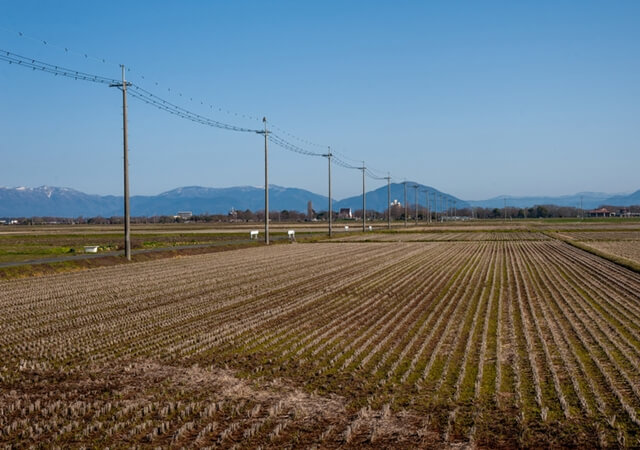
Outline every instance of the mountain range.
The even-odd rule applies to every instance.
[[[0,187],[0,217],[27,217],[38,216],[69,217],[122,216],[123,200],[121,196],[105,195],[92,195],[68,188],[42,186],[35,188],[24,187],[12,188]],[[264,188],[247,186],[220,188],[191,186],[178,188],[153,196],[131,196],[131,216],[175,215],[178,211],[191,211],[195,214],[226,214],[232,209],[258,211],[264,209]],[[407,204],[415,205],[416,194],[420,205],[426,205],[426,189],[430,192],[430,206],[434,210],[434,191],[438,197],[438,210],[442,210],[442,199],[446,198],[459,209],[466,207],[502,208],[505,203],[511,207],[528,207],[547,204],[579,207],[581,199],[583,208],[589,209],[604,205],[628,206],[640,204],[640,190],[628,195],[614,195],[588,192],[556,197],[516,197],[502,196],[480,201],[465,201],[431,187],[407,181]],[[301,189],[270,185],[270,210],[275,211],[285,210],[306,211],[309,200],[316,211],[327,210],[328,197]],[[367,208],[383,212],[387,207],[387,185],[367,192]],[[362,208],[362,195],[333,201],[333,209],[350,208],[354,211]],[[392,183],[391,188],[391,201],[397,200],[404,205],[404,183]]]
[[[583,192],[571,195],[555,196],[526,196],[522,197],[506,196],[495,197],[490,199],[477,201],[471,200],[467,201],[472,207],[497,208],[503,208],[506,200],[507,207],[516,207],[520,208],[531,207],[537,205],[548,205],[565,206],[588,209],[593,209],[603,205],[627,206],[640,204],[640,190],[632,194],[626,195],[614,195],[605,193],[591,192]]]

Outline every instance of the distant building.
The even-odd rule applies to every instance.
[[[313,219],[315,215],[315,211],[313,209],[312,205],[312,201],[310,200],[307,205],[307,218],[308,220],[312,220]]]
[[[617,211],[617,215],[620,217],[639,217],[640,213],[634,212],[629,208],[625,207],[622,208]]]
[[[587,211],[588,216],[591,217],[611,217],[616,215],[615,212],[609,211],[608,209],[604,208],[598,208],[600,209],[596,209]]]
[[[341,208],[339,212],[338,217],[342,219],[352,219],[353,217],[352,213],[351,208]]]
[[[186,221],[191,219],[193,215],[194,214],[190,211],[181,211],[183,212],[178,212],[177,215],[174,216],[174,219],[179,219],[184,220]]]

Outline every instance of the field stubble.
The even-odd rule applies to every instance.
[[[26,444],[46,441],[54,445],[189,445],[222,447],[343,446],[421,447],[461,443],[490,447],[537,446],[636,446],[640,444],[640,275],[555,240],[491,240],[458,242],[304,244],[249,249],[29,279],[0,282],[0,441]]]

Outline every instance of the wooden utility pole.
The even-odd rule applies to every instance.
[[[443,222],[448,219],[448,201],[447,197],[443,195],[442,198],[443,208],[444,206]]]
[[[437,192],[433,192],[434,201],[433,199],[434,205],[434,220],[437,225],[438,220],[438,216],[437,201]]]
[[[265,166],[265,244],[269,245],[270,242],[269,237],[269,195],[268,172],[268,138],[267,121],[266,117],[263,117],[264,129],[264,144]]]
[[[437,198],[437,192],[435,192],[433,193],[434,199],[434,218],[436,225],[438,221],[438,217]]]
[[[403,182],[404,188],[404,226],[407,227],[407,217],[408,213],[407,204],[407,182],[405,181]]]
[[[430,225],[431,221],[431,215],[430,198],[430,194],[428,189],[424,191],[426,192],[426,193],[427,217],[428,217],[427,221]]]
[[[426,214],[425,220],[428,224],[430,222],[430,218],[429,199],[429,193],[428,189],[424,189],[420,191],[426,193],[426,205],[425,216]]]
[[[386,178],[388,183],[388,187],[387,191],[388,195],[388,203],[387,201],[388,207],[387,220],[388,224],[388,228],[390,231],[391,227],[391,212],[390,193],[390,180],[391,178],[389,172]]]
[[[125,66],[121,64],[122,76],[122,83],[110,84],[110,87],[117,87],[121,88],[122,92],[123,118],[123,153],[124,175],[124,247],[126,259],[130,261],[131,259],[130,226],[130,205],[129,184],[128,143],[127,120],[127,102],[126,89],[128,84],[125,79]]]
[[[328,203],[328,227],[329,237],[332,237],[332,202],[331,179],[331,158],[332,156],[330,147],[328,147],[328,153],[322,156],[327,157],[328,161],[328,198],[329,196]]]
[[[418,225],[418,191],[419,185],[415,184],[413,187],[415,191],[415,225]]]
[[[122,64],[122,82],[123,104],[123,141],[124,163],[124,212],[125,254],[127,260],[131,260],[130,226],[130,204],[129,181],[128,144],[127,117],[127,99],[126,92],[127,84],[125,78],[125,66]]]
[[[506,197],[504,197],[504,220],[506,221],[507,216],[506,201]]]
[[[363,212],[362,229],[364,233],[366,230],[366,201],[365,180],[365,174],[366,168],[364,160],[361,168],[362,172],[362,176],[363,196]]]

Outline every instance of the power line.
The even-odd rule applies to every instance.
[[[287,150],[300,154],[308,156],[325,156],[325,153],[320,153],[309,150],[285,140],[280,136],[272,133],[269,136],[269,140],[275,144]],[[350,164],[334,155],[332,151],[332,159],[335,164],[341,167],[348,169],[362,170],[362,167]],[[367,167],[365,173],[367,177],[377,180],[385,180],[388,178],[379,176]],[[290,136],[296,137],[284,131],[280,131]],[[272,126],[274,128],[282,130],[280,127]],[[319,145],[315,144],[311,143],[311,145]]]
[[[1,30],[19,37],[19,38],[29,40],[47,47],[56,49],[62,52],[66,55],[74,55],[82,58],[120,67],[120,64],[106,58],[92,55],[86,52],[72,49],[71,47],[53,43],[52,41],[43,39],[39,37],[31,36],[21,31],[13,30],[0,26]],[[167,87],[167,92],[176,93],[181,97],[204,106],[209,106],[210,109],[216,109],[221,112],[231,116],[240,117],[254,121],[260,122],[261,118],[247,114],[239,113],[230,110],[226,108],[217,107],[203,100],[194,100],[193,96],[185,95],[178,90]],[[136,74],[143,80],[153,83],[160,88],[162,83],[154,81],[134,68],[127,66],[125,72]]]
[[[193,122],[221,129],[240,132],[255,132],[259,130],[226,123],[212,119],[177,105],[149,91],[134,83],[128,83],[130,96],[158,109]],[[0,60],[27,68],[73,79],[116,86],[120,81],[115,79],[93,74],[48,63],[4,50],[0,50]],[[307,156],[322,156],[323,153],[307,149],[291,142],[279,135],[270,134],[269,138],[273,143],[286,150]],[[104,58],[99,58],[82,52],[78,52],[51,43],[45,40],[29,36],[21,32],[15,32],[21,37],[74,54],[99,61],[106,64],[108,60]],[[349,169],[358,169],[358,167],[346,161],[359,162],[340,151],[334,151],[334,160],[337,166]],[[272,128],[277,129],[280,133],[309,146],[325,149],[327,146],[301,138],[273,124]],[[387,178],[381,175],[384,172],[368,166],[366,176],[379,181]],[[219,107],[218,111],[225,112],[229,115],[257,120],[257,118],[249,115],[234,113]],[[210,109],[214,109],[213,105],[207,103]],[[205,105],[205,101],[200,101],[200,105]],[[0,27],[0,29],[11,32],[5,28]],[[182,93],[178,92],[179,97],[183,97]],[[145,75],[141,75],[141,79],[145,79]],[[171,92],[171,88],[167,88],[167,92]],[[194,97],[188,97],[191,102]],[[132,71],[128,67],[127,72]],[[160,84],[155,82],[156,87]]]
[[[176,105],[154,94],[139,86],[132,83],[127,83],[130,88],[129,95],[150,105],[174,115],[197,123],[231,131],[244,132],[256,132],[257,130],[229,124],[214,120]],[[120,80],[110,78],[84,72],[55,65],[0,49],[0,60],[23,67],[52,74],[55,76],[61,76],[77,80],[82,80],[101,84],[112,85],[120,85]]]
[[[92,55],[85,52],[74,50],[66,46],[62,46],[54,43],[48,40],[43,39],[38,37],[31,36],[21,31],[11,30],[0,25],[0,29],[6,32],[17,36],[23,39],[31,40],[32,41],[45,46],[55,48],[61,51],[64,51],[65,54],[72,54],[83,57],[86,59],[90,59],[107,64],[107,63],[116,65],[120,66],[112,61],[107,60],[106,58],[98,57]],[[127,68],[127,71],[131,70]]]
[[[348,169],[352,169],[361,170],[360,167],[349,164],[341,159],[335,156],[332,158],[336,165]]]
[[[227,130],[241,132],[256,132],[261,130],[252,129],[229,124],[214,120],[176,105],[132,83],[133,90],[129,91],[129,95],[159,109],[188,120],[205,125]]]
[[[370,178],[376,180],[386,180],[391,177],[385,176],[379,176],[375,174],[367,167],[366,170],[366,175]]]
[[[334,151],[343,158],[349,161],[356,163],[360,163],[361,161],[362,160],[355,159],[350,157],[343,152],[341,151]],[[378,175],[386,172],[379,170],[375,169],[377,168],[369,167],[368,165],[367,169],[372,173],[377,173],[373,176],[381,176],[382,178],[382,175]]]
[[[130,96],[158,109],[179,117],[201,124],[227,130],[241,132],[256,132],[261,130],[242,127],[218,121],[196,113],[175,104],[133,83],[128,83]],[[0,49],[0,60],[9,63],[59,76],[109,85],[120,85],[120,80],[114,79],[55,65]],[[278,135],[270,133],[269,138],[273,143],[284,149],[307,156],[322,156],[322,153],[311,151],[290,142]],[[356,168],[336,157],[335,161],[337,165],[347,168]]]
[[[325,149],[327,148],[327,145],[319,144],[299,137],[285,130],[278,126],[271,124],[272,128],[279,130],[282,134],[287,135],[287,136],[300,142],[314,147]]]
[[[289,142],[277,135],[272,132],[269,135],[269,140],[275,144],[287,150],[300,154],[308,156],[324,156],[324,154],[307,150],[301,147],[296,145]]]
[[[136,90],[143,91],[143,95],[138,95],[131,92],[132,97],[177,116],[202,124],[232,131],[247,132],[254,132],[254,129],[232,125],[211,119],[178,106],[143,89],[138,85],[133,83],[129,85]],[[98,82],[106,84],[117,84],[118,80],[64,68],[33,59],[6,52],[0,59],[12,64],[16,64],[53,74],[86,81]],[[74,55],[106,64],[117,64],[106,58],[94,56],[86,52],[75,50],[67,46],[63,46],[42,38],[31,36],[23,32],[0,26],[0,30],[51,48],[61,51],[68,55]],[[320,156],[321,154],[315,151],[305,149],[299,145],[293,144],[280,136],[278,142],[271,140],[277,145],[287,150],[309,156]],[[271,124],[272,129],[278,130],[282,134],[302,144],[324,150],[328,145],[314,142],[295,135],[278,126]],[[216,107],[200,99],[199,104],[219,111],[228,115],[251,120],[260,121],[260,117],[235,112],[221,107]],[[348,162],[358,163],[362,160],[354,159],[334,148],[333,153],[336,158],[336,163],[346,168],[354,168],[358,167]],[[374,179],[387,179],[382,175],[386,172],[369,166],[367,176]],[[177,93],[179,97],[198,104],[198,98],[194,102],[194,98],[167,86],[167,92]],[[138,74],[142,80],[147,80],[147,76],[130,67],[126,67],[127,74],[133,72]],[[341,165],[337,160],[338,156],[344,158]],[[160,88],[160,83],[156,81],[150,81]]]
[[[4,50],[0,49],[0,60],[7,62],[9,64],[15,64],[22,67],[29,68],[35,71],[40,71],[58,76],[68,77],[77,80],[81,80],[104,84],[117,84],[119,80],[92,74],[51,64],[31,58],[20,55]]]
[[[362,161],[350,157],[339,151],[332,151],[332,155],[338,166],[350,169],[360,169],[360,167],[349,163],[344,160],[360,163]],[[299,137],[277,126],[272,124],[272,128],[277,129],[283,134],[304,144],[315,147],[324,149],[328,147]],[[309,150],[303,148],[298,145],[287,143],[287,145],[282,147],[295,152],[298,153],[311,156],[322,156],[322,154]],[[384,172],[368,166],[365,175],[372,179],[379,180],[387,180],[387,177],[382,175]],[[341,156],[343,160],[340,160],[337,155]]]
[[[256,132],[261,130],[242,127],[221,122],[193,112],[175,104],[133,83],[128,83],[130,96],[158,109],[179,117],[201,124],[227,130],[241,132]],[[97,83],[117,86],[121,84],[119,80],[92,74],[51,64],[4,50],[0,50],[0,59],[10,64],[14,64],[55,75],[59,75],[77,80],[83,80]],[[322,156],[322,153],[307,150],[286,140],[278,135],[269,132],[269,140],[280,147],[296,153],[308,156]],[[352,167],[337,158],[336,163],[341,166],[348,168]]]
[[[278,126],[272,124],[271,127],[278,130],[283,134],[295,140],[307,145],[323,149],[327,148],[327,145],[316,143],[295,135]],[[350,157],[338,150],[333,150],[332,146],[332,155],[337,161],[339,154],[343,159],[341,163],[335,162],[345,168],[354,169],[359,169],[359,167],[348,163],[346,160],[356,163],[360,163],[362,161]],[[382,175],[384,172],[372,167],[367,167],[367,176],[372,179],[381,180],[385,180],[388,178]],[[289,145],[294,147],[298,150],[291,150],[302,154],[314,156],[319,156],[317,153],[310,150],[302,149],[300,146],[288,143]]]
[[[128,94],[132,97],[160,110],[184,119],[200,124],[230,131],[253,133],[261,133],[262,130],[244,127],[215,120],[177,105],[133,83],[127,82]],[[121,86],[121,81],[119,80],[48,63],[37,59],[31,58],[8,51],[0,49],[0,60],[26,68],[72,79],[85,81],[112,86]],[[291,142],[280,135],[270,132],[267,137],[272,143],[286,150],[306,156],[322,157],[324,153],[313,151]],[[347,161],[361,162],[338,151],[339,157],[334,152],[332,160],[337,166],[348,169],[363,170],[360,165],[351,164]],[[387,177],[377,174],[382,172],[367,166],[363,174],[374,180],[387,180]],[[276,126],[272,126],[283,134],[310,146],[321,147],[321,145],[298,137]]]

